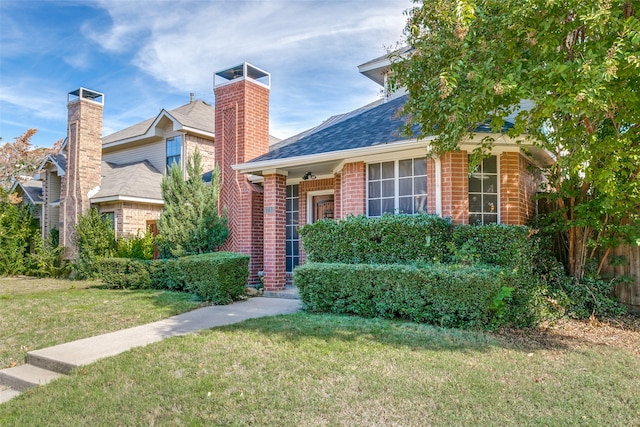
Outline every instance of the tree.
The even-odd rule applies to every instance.
[[[410,97],[403,110],[422,129],[437,129],[438,139],[432,144],[435,154],[457,149],[461,141],[470,136],[478,124],[490,119],[492,128],[498,132],[508,116],[517,110],[521,100],[531,100],[534,106],[517,114],[511,135],[549,152],[556,161],[545,170],[549,182],[546,197],[557,209],[548,226],[564,234],[566,239],[570,274],[579,279],[583,277],[587,260],[601,254],[600,269],[611,248],[623,242],[636,242],[640,235],[640,22],[637,17],[640,4],[637,0],[588,1],[576,0],[426,0],[408,11],[406,31],[408,45],[414,49],[407,55],[393,58],[391,88],[405,87]],[[474,164],[493,144],[486,139],[474,152]]]
[[[78,279],[92,278],[96,277],[98,273],[98,261],[103,258],[110,257],[115,250],[116,246],[115,236],[111,220],[102,216],[94,206],[86,213],[78,216],[78,222],[74,228],[73,243],[78,247],[78,258],[73,266]]]
[[[202,180],[201,156],[197,148],[193,155],[188,157],[187,166],[188,181],[184,180],[183,173],[179,165],[174,163],[169,170],[169,175],[163,178],[162,185],[162,193],[165,204],[158,223],[159,239],[159,246],[163,257],[173,256],[174,257],[215,251],[224,242],[228,235],[227,218],[218,214],[219,177],[218,170],[214,169],[210,186]]]
[[[11,274],[22,274],[26,273],[28,269],[27,256],[31,242],[38,236],[37,223],[32,217],[30,207],[25,205],[16,205],[6,202],[0,201],[0,275]]]
[[[0,145],[0,186],[6,188],[10,187],[13,178],[24,176],[31,176],[36,170],[45,155],[45,150],[41,149],[34,149],[30,142],[31,137],[38,131],[35,129],[29,129],[21,136],[15,138],[14,142]]]

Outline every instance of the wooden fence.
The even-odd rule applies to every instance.
[[[632,283],[622,283],[618,284],[615,290],[616,294],[622,303],[629,307],[630,311],[640,314],[640,246],[623,245],[613,250],[609,257],[624,256],[627,262],[623,265],[615,266],[605,264],[604,271],[605,272],[618,276],[624,275],[633,279]]]

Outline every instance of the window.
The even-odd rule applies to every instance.
[[[368,164],[367,185],[367,196],[368,216],[373,217],[380,216],[385,213],[417,214],[427,212],[427,177],[426,158],[419,158]]]
[[[498,181],[497,160],[497,156],[490,156],[484,160],[475,172],[470,175],[468,183],[469,191],[469,224],[486,224],[498,222]]]
[[[102,212],[100,215],[103,221],[110,221],[111,226],[114,231],[115,231],[115,213],[113,212]]]
[[[294,268],[299,264],[299,237],[297,229],[299,222],[299,185],[287,185],[286,190],[286,273],[292,273]]]
[[[166,160],[167,174],[172,164],[176,163],[180,166],[181,152],[181,137],[176,135],[175,137],[167,138],[166,143]]]

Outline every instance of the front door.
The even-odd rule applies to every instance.
[[[334,219],[334,197],[333,193],[328,195],[323,195],[313,196],[312,201],[313,214],[312,218],[312,222],[315,222],[321,219]]]

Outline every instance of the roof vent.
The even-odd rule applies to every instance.
[[[68,103],[76,101],[80,99],[86,99],[98,103],[102,105],[104,104],[104,94],[91,90],[82,87],[74,91],[68,93]]]
[[[241,64],[215,73],[214,76],[214,87],[225,85],[242,79],[250,79],[270,89],[270,74],[267,72],[245,62]]]

